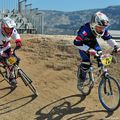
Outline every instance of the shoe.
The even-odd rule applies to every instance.
[[[16,87],[17,86],[17,82],[16,79],[12,79],[11,81],[10,79],[10,83],[12,87]]]
[[[84,81],[80,79],[78,79],[77,86],[78,89],[82,90],[83,88]]]

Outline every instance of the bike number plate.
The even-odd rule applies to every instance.
[[[101,60],[103,65],[106,65],[104,66],[109,65],[112,63],[112,56],[106,56],[108,57],[103,57]]]
[[[10,57],[9,57],[6,61],[8,65],[12,65],[17,61],[16,57],[12,56]]]

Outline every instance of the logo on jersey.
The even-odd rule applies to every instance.
[[[87,32],[85,31],[82,32],[84,36],[87,36]]]

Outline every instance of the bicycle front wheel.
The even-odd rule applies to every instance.
[[[38,95],[36,90],[33,84],[32,85],[32,80],[24,73],[22,69],[19,69],[18,72],[19,75],[23,81],[25,85],[29,87],[32,92],[36,95]]]
[[[117,80],[110,76],[108,76],[101,80],[99,85],[98,90],[99,99],[104,108],[108,111],[113,111],[117,109],[119,107],[120,103],[120,86]]]

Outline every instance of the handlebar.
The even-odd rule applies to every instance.
[[[13,49],[13,52],[14,54],[16,50],[20,48],[21,47],[17,46]]]
[[[95,56],[94,57],[98,62],[98,63],[102,61],[104,59],[108,60],[107,61],[111,60],[110,61],[115,64],[116,62],[117,64],[117,61],[114,55],[117,54],[112,51],[111,53],[103,54],[98,55],[98,54]]]
[[[114,48],[112,51],[106,54],[103,54],[100,50],[100,54],[99,52],[95,54],[97,55],[93,56],[96,58],[99,58],[103,55],[109,55],[114,56],[118,54],[120,54],[120,51],[116,52],[115,50],[114,52]]]

